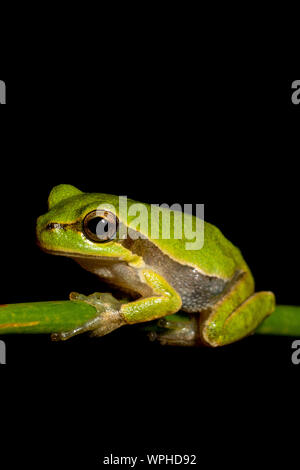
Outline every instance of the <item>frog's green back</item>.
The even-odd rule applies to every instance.
[[[224,237],[218,228],[204,221],[204,243],[202,248],[198,250],[187,250],[184,245],[190,241],[185,239],[177,240],[154,240],[152,241],[171,257],[178,261],[192,266],[200,270],[206,274],[224,278],[230,279],[238,268],[244,267],[245,263],[239,250],[230,242]]]
[[[119,196],[110,195],[99,193],[84,193],[69,185],[60,185],[53,190],[50,196],[50,202],[57,221],[66,223],[81,219],[84,215],[100,206],[109,210],[113,209],[121,222],[125,225],[147,237],[166,254],[176,261],[185,265],[189,265],[206,274],[226,279],[230,279],[237,269],[248,269],[239,250],[223,236],[218,228],[204,221],[200,224],[204,231],[204,242],[201,249],[187,249],[187,244],[194,241],[185,236],[184,224],[182,221],[182,236],[179,240],[175,236],[178,220],[175,212],[167,208],[159,208],[160,215],[151,216],[151,210],[157,210],[157,206],[139,202],[123,197],[121,205]],[[158,232],[153,238],[153,226],[160,216],[170,220],[170,238],[164,238],[162,223],[157,224]],[[195,216],[185,213],[185,222],[189,222],[194,232],[197,220]],[[127,210],[123,206],[124,201],[126,202]],[[137,217],[140,223],[137,224]]]
[[[170,217],[170,238],[164,238],[161,223],[158,224],[159,230],[158,237],[152,238],[151,211],[154,208],[150,204],[142,203],[127,199],[128,213],[127,218],[128,226],[133,229],[136,229],[135,221],[138,214],[140,222],[138,230],[149,239],[166,254],[176,261],[183,264],[191,266],[206,274],[224,278],[229,280],[238,268],[248,269],[238,248],[233,245],[230,241],[226,239],[218,228],[204,221],[200,225],[204,231],[204,242],[201,249],[186,249],[192,240],[185,237],[184,226],[182,230],[182,238],[178,239],[174,237],[174,226],[177,220],[174,216],[175,212],[166,208],[159,208],[160,212]],[[137,213],[130,215],[132,209],[134,204],[140,204],[146,208],[145,215]],[[185,221],[189,221],[193,230],[196,229],[197,218],[190,214],[185,214]],[[125,222],[122,218],[122,214],[118,213],[120,220]],[[153,219],[160,217],[156,215]]]

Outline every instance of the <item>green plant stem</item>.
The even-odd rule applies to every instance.
[[[96,309],[87,303],[74,301],[49,301],[45,302],[25,303],[4,305],[0,306],[0,335],[14,333],[54,333],[72,329],[89,320],[96,316]]]
[[[267,318],[263,321],[256,331],[257,334],[270,335],[300,336],[300,307],[296,306],[288,306],[278,305],[273,313]]]
[[[19,333],[44,333],[49,334],[73,329],[91,319],[97,315],[96,309],[87,303],[74,301],[50,301],[48,302],[43,302],[12,304],[0,306],[0,335],[4,334]],[[277,306],[275,312],[270,316],[256,329],[256,334],[275,335],[300,336],[300,307],[288,306]],[[145,324],[147,332],[157,329],[155,323]],[[179,313],[178,315],[183,321],[185,317],[181,318]]]

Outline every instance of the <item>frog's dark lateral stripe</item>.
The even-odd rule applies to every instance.
[[[182,299],[182,310],[192,313],[200,311],[211,305],[217,300],[219,295],[224,291],[229,281],[224,280],[216,277],[202,274],[195,268],[189,266],[185,266],[175,261],[165,254],[153,243],[149,239],[143,238],[134,239],[129,236],[124,240],[120,241],[124,247],[128,249],[132,252],[142,257],[147,265],[151,267],[165,278],[180,295]]]
[[[49,223],[46,227],[47,230],[62,229],[64,230],[67,229],[81,230],[82,226],[81,220],[73,223],[56,223],[58,222]]]

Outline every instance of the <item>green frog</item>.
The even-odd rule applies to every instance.
[[[88,332],[94,336],[103,336],[122,326],[155,321],[158,327],[150,333],[150,339],[157,340],[162,344],[189,346],[202,345],[214,347],[226,345],[239,340],[254,332],[257,327],[275,308],[275,298],[273,292],[255,292],[253,277],[238,248],[225,238],[217,227],[203,221],[204,243],[200,249],[188,249],[185,234],[180,238],[174,236],[174,225],[177,219],[172,211],[166,208],[161,210],[170,212],[172,230],[169,238],[162,236],[164,228],[159,225],[156,237],[151,237],[143,224],[137,225],[133,216],[128,216],[136,201],[127,199],[128,209],[127,214],[120,210],[119,197],[100,193],[85,193],[71,185],[61,184],[53,188],[48,199],[48,212],[38,218],[36,232],[39,246],[48,253],[70,257],[85,269],[93,273],[111,286],[113,291],[121,292],[123,297],[109,293],[94,293],[87,296],[76,293],[70,293],[70,300],[86,302],[94,306],[97,311],[96,317],[70,331],[53,334],[53,340],[65,340],[79,333]],[[148,229],[151,223],[151,206],[143,203],[149,218]],[[196,216],[185,214],[193,226],[197,223]]]

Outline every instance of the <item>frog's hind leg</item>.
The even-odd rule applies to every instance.
[[[244,271],[236,274],[230,285],[217,302],[212,307],[205,321],[200,323],[200,334],[205,344],[214,347],[226,345],[239,340],[253,333],[260,323],[275,310],[275,298],[273,292],[254,292],[254,281],[250,272]]]
[[[195,316],[187,317],[182,317],[181,319],[179,315],[172,315],[160,319],[157,323],[157,330],[150,332],[148,336],[151,341],[159,341],[163,345],[186,346],[196,346],[198,343],[198,330],[197,321]]]
[[[272,313],[275,307],[275,298],[273,292],[259,292],[254,294],[247,299],[233,311],[226,314],[222,309],[217,310],[205,325],[203,331],[203,336],[207,343],[213,347],[227,345],[243,338],[254,332],[258,326],[266,317]]]

